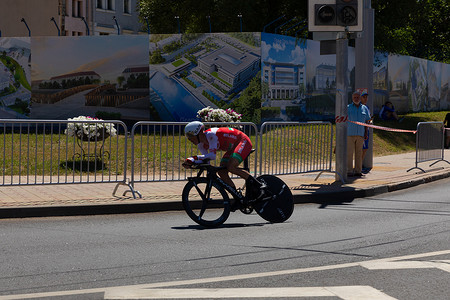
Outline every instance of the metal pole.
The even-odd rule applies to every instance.
[[[238,14],[238,17],[240,21],[240,32],[242,32],[242,14]]]
[[[120,35],[120,30],[118,22],[115,16],[113,16],[113,20],[115,21],[117,28],[117,34]]]
[[[87,31],[87,35],[89,36],[90,35],[90,31],[87,23],[84,17],[81,17],[81,18],[83,21],[86,27]]]
[[[177,20],[178,30],[179,35],[181,32],[180,23],[179,16],[175,16],[175,19]]]
[[[265,32],[266,28],[277,21],[286,16],[284,15],[282,15],[282,16],[274,20],[267,24],[263,27],[263,32]]]
[[[58,36],[60,36],[60,30],[53,16],[50,20],[53,21],[56,27],[58,32]]]
[[[284,31],[284,35],[287,35],[288,32],[295,27],[296,27],[302,23],[305,22],[305,20],[304,20],[302,21],[301,21],[292,26],[285,30]],[[306,26],[301,29],[306,28],[307,24]],[[307,19],[306,21],[307,22]]]
[[[274,32],[275,32],[276,35],[278,30],[278,29],[283,26],[287,24],[296,18],[293,18],[280,25],[276,27]]]
[[[335,177],[336,181],[340,180],[339,173],[346,182],[347,178],[347,122],[345,122],[347,115],[348,93],[348,80],[347,76],[348,62],[348,45],[347,32],[343,32],[338,34],[336,42],[336,84],[337,82],[335,110],[336,118],[336,172],[338,173]]]
[[[208,19],[209,27],[209,33],[211,33],[211,23],[209,14],[206,18]]]
[[[147,31],[149,35],[150,33],[150,27],[148,17],[145,17],[146,22],[147,26]]]
[[[374,100],[373,79],[373,68],[374,46],[374,11],[371,7],[371,0],[364,0],[363,17],[363,31],[355,40],[355,88],[367,88],[368,94],[368,102],[367,104],[372,115],[374,112],[373,104]],[[373,168],[373,130],[369,128],[370,133],[369,138],[369,147],[363,162],[363,166],[367,168]]]
[[[29,26],[27,24],[25,19],[23,18],[22,17],[21,22],[23,22],[25,24],[27,28],[29,33],[29,38],[31,36],[31,32]]]

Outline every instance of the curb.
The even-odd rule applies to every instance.
[[[120,214],[145,213],[167,211],[179,211],[184,209],[181,201],[166,201],[164,202],[152,202],[142,203],[120,204],[88,205],[62,206],[53,206],[0,208],[0,219],[44,217],[79,216],[97,215]],[[338,204],[346,202],[351,202],[357,198],[369,197],[409,188],[443,179],[450,177],[450,172],[442,172],[444,173],[427,175],[421,178],[392,184],[375,186],[366,188],[359,188],[345,187],[338,191],[324,191],[319,193],[303,194],[294,194],[294,204],[300,204],[313,203],[325,205],[328,204]]]

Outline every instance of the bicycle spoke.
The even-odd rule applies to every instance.
[[[204,194],[201,190],[196,184],[194,185],[199,194],[202,199],[202,204],[200,212],[198,216],[200,220],[202,218],[207,208],[210,201],[211,187],[212,186],[208,183],[205,188]]]
[[[183,207],[192,220],[201,225],[208,227],[216,227],[222,224],[227,219],[230,212],[229,199],[226,192],[212,180],[205,178],[196,178],[188,182],[183,191]]]
[[[194,184],[194,186],[199,194],[203,201],[203,202],[207,201],[206,197],[204,193],[202,191],[197,185],[198,184]]]

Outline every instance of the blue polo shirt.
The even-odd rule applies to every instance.
[[[352,103],[348,105],[347,110],[348,116],[348,120],[355,121],[363,123],[366,123],[369,119],[370,121],[370,114],[369,110],[366,105],[360,104],[358,108],[355,106],[353,102]],[[364,137],[365,129],[365,128],[366,127],[349,122],[348,121],[347,128],[347,135],[350,136],[360,136]]]

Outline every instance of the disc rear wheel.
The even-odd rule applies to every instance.
[[[286,221],[292,214],[294,209],[293,196],[288,186],[280,179],[272,175],[262,175],[256,179],[266,184],[266,194],[262,200],[255,202],[253,206],[256,212],[265,220],[274,223],[278,223]]]

